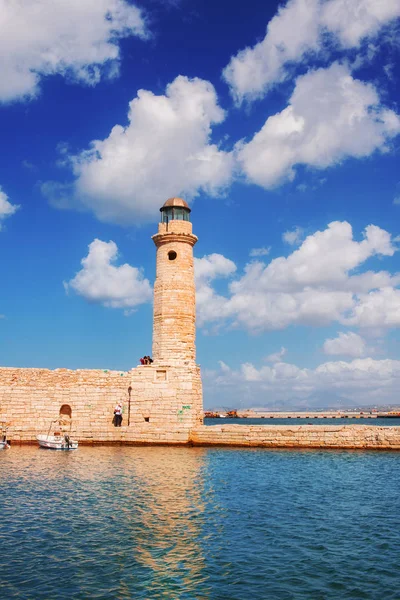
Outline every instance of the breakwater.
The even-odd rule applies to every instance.
[[[72,418],[71,434],[80,444],[153,445],[232,446],[275,448],[327,448],[400,449],[400,427],[372,425],[325,425],[316,419],[313,425],[299,425],[294,418],[292,426],[269,425],[226,424],[218,421],[212,426],[202,425],[201,384],[199,368],[167,366],[163,368],[148,366],[125,372],[103,370],[86,370],[70,371],[65,369],[53,370],[0,368],[0,420],[9,423],[8,437],[13,444],[36,443],[36,435],[48,432],[50,422],[60,416]],[[112,424],[114,404],[120,399],[124,407],[122,427],[116,429]]]
[[[270,448],[331,448],[400,450],[400,427],[394,427],[359,425],[331,425],[327,426],[321,425],[276,426],[259,425],[225,425],[203,426],[191,430],[191,441],[194,445],[215,446],[259,447]]]
[[[311,425],[285,426],[230,425],[200,426],[189,429],[184,427],[162,428],[148,425],[132,427],[124,426],[117,428],[110,426],[92,429],[87,425],[76,428],[73,435],[81,445],[158,445],[246,447],[277,448],[331,448],[381,450],[400,450],[400,427],[357,425],[319,426]],[[10,432],[11,443],[36,443],[35,428],[19,432],[15,429]]]

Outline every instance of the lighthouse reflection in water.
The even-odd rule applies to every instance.
[[[400,530],[397,517],[399,454],[387,452],[322,451],[156,447],[81,447],[74,453],[49,453],[33,447],[13,447],[1,456],[0,585],[3,597],[34,600],[83,598],[122,599],[219,599],[223,600],[292,599],[398,598],[398,559],[400,548]]]

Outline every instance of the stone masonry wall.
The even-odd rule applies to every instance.
[[[178,367],[166,364],[158,364],[147,366],[138,367],[131,372],[132,400],[131,404],[130,421],[131,425],[142,425],[147,422],[157,427],[163,427],[168,430],[176,426],[186,429],[203,424],[202,384],[199,366],[188,366]]]
[[[30,440],[35,439],[36,434],[47,432],[51,421],[58,417],[62,404],[71,406],[73,424],[75,429],[88,428],[93,429],[112,426],[113,410],[117,401],[122,400],[126,405],[131,374],[121,371],[55,369],[0,368],[0,421],[10,422],[9,435],[10,439]]]
[[[158,233],[152,238],[157,247],[156,270],[156,279],[154,287],[153,346],[152,352],[155,363],[159,362],[180,365],[195,363],[195,293],[194,270],[193,247],[198,238],[192,234],[192,225],[189,221],[169,221],[168,228],[165,223],[160,223]],[[170,253],[175,253],[176,257],[172,261],[169,258]]]
[[[68,405],[72,412],[72,435],[82,443],[120,442],[143,443],[188,443],[189,428],[201,424],[203,414],[200,369],[165,365],[158,367],[148,366],[138,367],[129,372],[117,371],[59,369],[55,370],[37,369],[0,368],[0,420],[9,423],[9,438],[15,442],[35,441],[37,434],[47,433],[52,421],[58,418],[62,405]],[[115,428],[112,423],[114,406],[118,400],[123,402],[123,420],[121,428]]]
[[[273,425],[249,426],[237,424],[238,425],[203,426],[192,429],[189,437],[191,444],[198,446],[232,446],[278,448],[334,448],[400,450],[400,427],[357,425],[329,426],[317,425],[283,426]]]

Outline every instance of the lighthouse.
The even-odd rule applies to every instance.
[[[196,364],[195,327],[196,313],[193,247],[199,239],[193,233],[190,218],[191,210],[185,200],[177,197],[168,199],[160,209],[160,220],[157,233],[151,237],[156,247],[156,277],[154,289],[152,364],[138,366],[132,369],[130,386],[129,425],[136,427],[143,441],[156,438],[162,441],[187,441],[189,429],[203,423],[203,404],[200,366]]]
[[[192,224],[190,220],[190,209],[187,203],[181,198],[174,197],[167,200],[161,208],[161,218],[158,227],[158,233],[152,237],[157,249],[156,262],[156,279],[154,289],[153,340],[153,347],[152,351],[154,364],[174,364],[187,365],[195,363],[195,320],[196,316],[193,248],[198,239],[192,232]]]

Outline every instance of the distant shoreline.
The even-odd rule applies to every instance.
[[[231,410],[226,412],[222,411],[204,411],[204,418],[237,418],[244,419],[248,418],[257,419],[382,419],[387,419],[400,418],[400,410],[392,411],[336,411],[324,410],[318,411],[314,410],[306,411],[263,411],[241,410]]]

